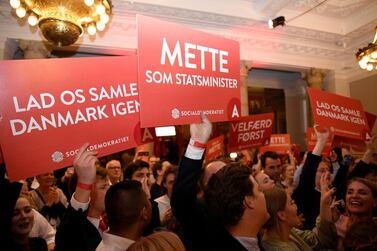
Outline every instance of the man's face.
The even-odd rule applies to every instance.
[[[91,198],[94,204],[94,206],[97,210],[102,211],[106,210],[105,209],[105,202],[104,204],[105,199],[105,195],[107,191],[111,184],[111,183],[108,177],[103,178],[97,175],[96,177],[96,181],[94,185],[94,190],[93,190]]]
[[[260,191],[258,183],[255,180],[251,174],[250,176],[250,180],[253,185],[253,196],[256,201],[255,204],[256,205],[255,209],[256,215],[261,222],[261,224],[264,224],[269,218],[270,217],[267,210],[266,202],[264,194],[262,191]]]
[[[268,157],[266,159],[264,171],[268,176],[276,182],[280,181],[281,177],[281,162],[279,158],[277,159],[275,159]]]
[[[166,180],[164,184],[165,188],[166,186],[167,192],[167,196],[170,198],[172,194],[173,188],[173,186],[175,178],[176,175],[173,173],[169,173],[166,178]]]
[[[121,165],[119,161],[115,160],[111,160],[111,161],[107,163],[106,167],[108,171],[110,179],[120,179],[121,177]]]
[[[138,169],[134,172],[131,178],[132,180],[136,180],[142,183],[143,178],[148,178],[149,180],[150,173],[149,169],[146,167]]]

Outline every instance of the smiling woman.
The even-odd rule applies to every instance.
[[[12,225],[10,230],[11,234],[11,238],[13,242],[9,250],[28,250],[32,251],[47,250],[47,245],[44,239],[38,237],[36,238],[29,238],[29,234],[32,229],[34,222],[34,214],[31,205],[27,197],[20,196],[17,201],[13,212],[12,221]]]

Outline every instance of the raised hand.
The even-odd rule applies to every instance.
[[[321,156],[323,150],[325,146],[330,135],[330,134],[333,135],[334,128],[332,127],[331,126],[330,131],[327,127],[323,132],[319,131],[319,125],[314,125],[314,129],[317,139],[317,141],[312,153],[315,155],[320,156]]]
[[[212,130],[212,125],[208,118],[205,114],[201,113],[201,118],[202,122],[200,123],[191,124],[190,127],[191,140],[197,141],[204,144],[207,142],[211,134]]]
[[[330,189],[331,179],[331,174],[328,172],[326,172],[322,174],[320,182],[321,190],[320,211],[320,215],[322,219],[327,221],[330,222],[336,222],[339,218],[339,214],[336,209],[336,206],[340,204],[340,200],[338,201],[335,200],[334,194],[336,190],[337,189],[333,188]]]
[[[150,181],[148,177],[144,177],[144,179],[143,177],[141,181],[142,187],[142,188],[144,191],[147,197],[147,199],[150,199],[151,198],[150,189]]]
[[[367,149],[363,156],[362,160],[366,163],[369,164],[372,159],[373,154],[377,152],[377,146],[376,148],[377,140],[377,135],[375,135],[370,138],[370,139],[365,142],[367,147]]]
[[[92,184],[95,182],[96,178],[96,167],[95,163],[99,160],[94,156],[98,153],[96,152],[91,152],[86,150],[90,143],[86,143],[81,147],[76,156],[73,162],[73,165],[75,169],[75,171],[78,177],[78,181],[79,183],[88,184]]]

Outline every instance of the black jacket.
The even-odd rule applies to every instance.
[[[238,250],[247,251],[224,227],[217,223],[209,213],[205,205],[204,201],[196,199],[196,187],[201,172],[202,160],[194,160],[184,157],[183,157],[180,164],[177,177],[173,188],[173,192],[171,200],[171,204],[174,214],[182,226],[183,235],[183,239],[188,250],[199,250],[238,251]]]
[[[55,251],[64,251],[68,250],[73,251],[94,251],[102,240],[101,236],[96,227],[87,219],[87,213],[80,209],[76,211],[70,204],[65,215],[57,230],[55,240]]]

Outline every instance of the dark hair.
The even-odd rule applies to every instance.
[[[146,162],[141,160],[137,160],[135,161],[130,163],[126,168],[124,174],[124,179],[132,179],[132,176],[137,170],[145,168],[149,168],[149,164]]]
[[[173,175],[177,176],[178,168],[175,166],[168,166],[163,175],[162,181],[161,184],[162,189],[165,195],[167,192],[167,190],[164,184],[166,181],[168,175],[171,174],[175,174]]]
[[[268,158],[275,159],[273,160],[279,159],[279,155],[276,152],[268,151],[264,153],[261,157],[261,161],[262,169],[264,169],[266,165],[266,159]]]
[[[72,196],[76,189],[77,184],[78,180],[77,174],[76,173],[72,173],[74,174],[69,178],[68,183],[68,191],[70,195],[71,196]],[[108,178],[108,173],[107,169],[101,166],[102,165],[97,165],[96,168],[96,176],[98,176],[102,179],[105,179],[107,176]]]
[[[377,225],[374,221],[366,220],[356,222],[351,225],[347,231],[343,242],[345,251],[368,251],[377,250]]]
[[[145,192],[143,190],[140,182],[132,180],[125,180],[111,186],[108,190],[105,196],[105,208],[107,216],[110,229],[117,231],[120,231],[128,228],[137,221],[141,211],[146,205],[147,199]]]
[[[162,161],[159,161],[155,163],[153,167],[152,173],[154,178],[157,179],[158,175],[158,171],[161,171],[162,169]]]
[[[223,226],[228,227],[238,224],[244,212],[245,208],[244,202],[245,196],[253,196],[253,184],[250,180],[251,172],[250,168],[239,163],[233,162],[226,165],[213,175],[210,179],[204,191],[204,196],[209,210]]]

